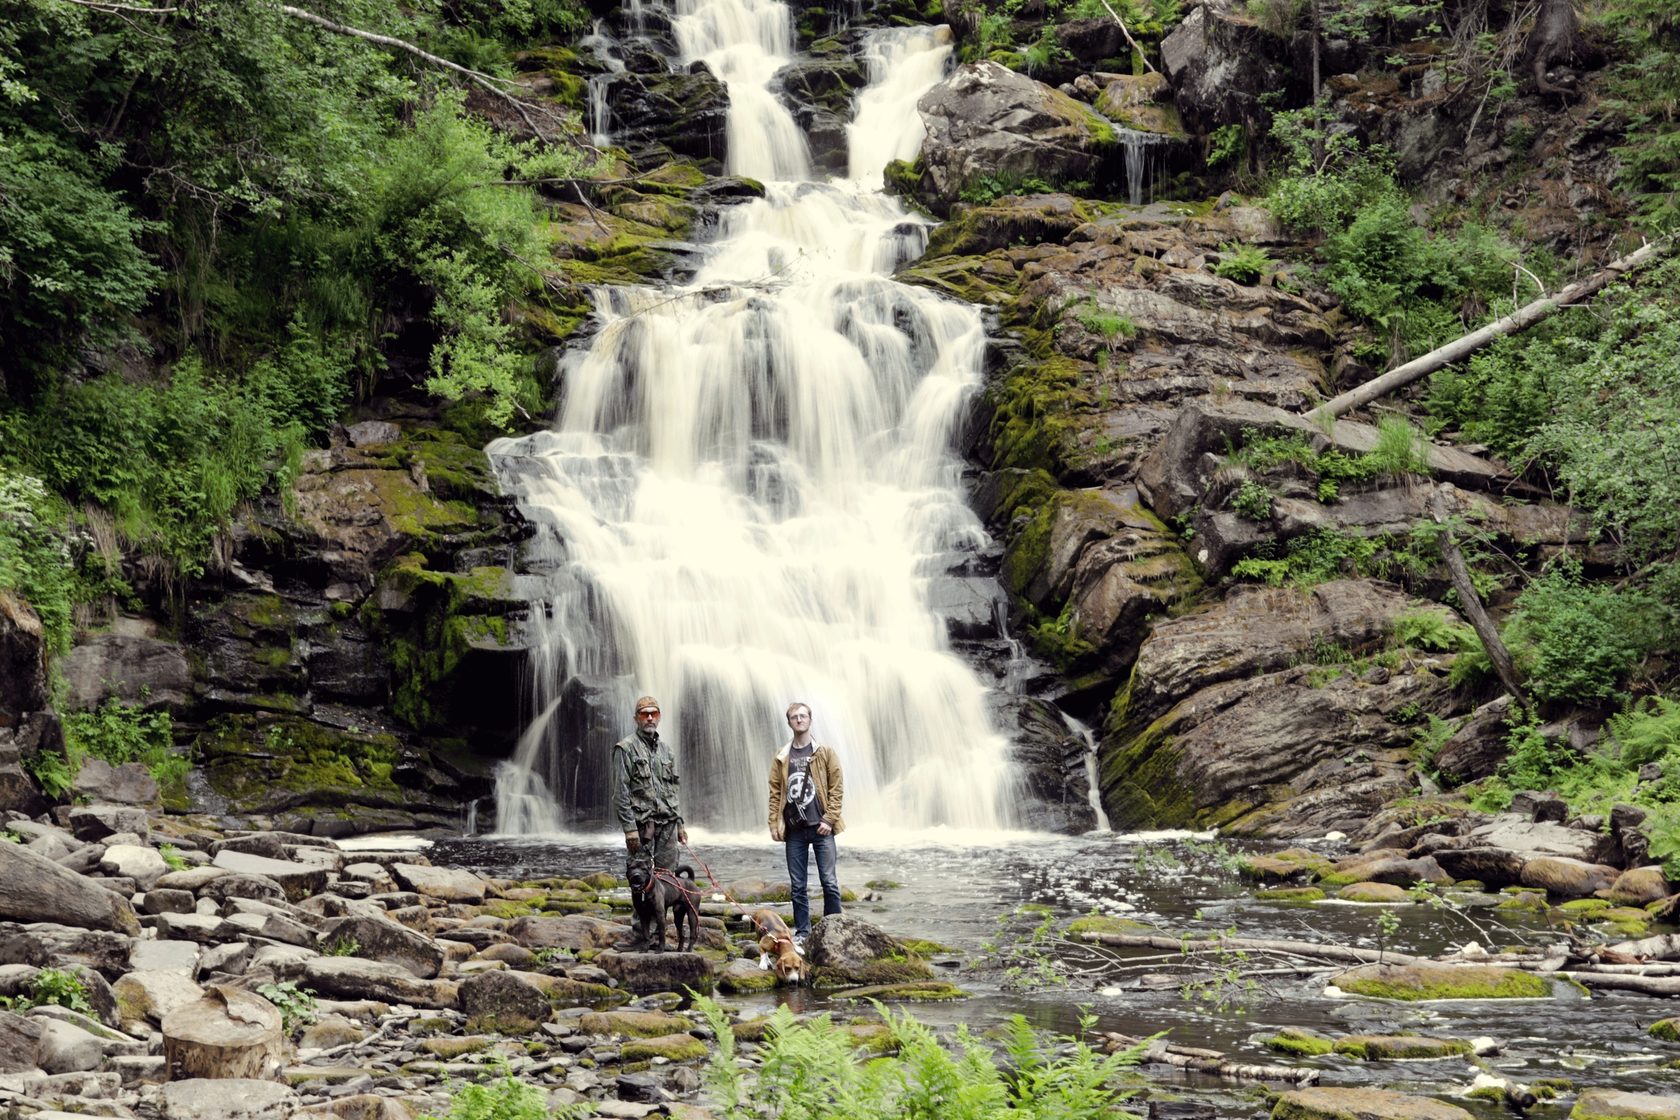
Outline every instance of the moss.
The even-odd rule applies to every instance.
[[[919,154],[914,161],[894,160],[888,163],[883,171],[884,189],[886,193],[912,200],[916,196],[924,171],[923,159]]]
[[[1498,1086],[1484,1085],[1465,1092],[1464,1096],[1469,1099],[1480,1100],[1496,1104],[1502,1104],[1505,1096],[1504,1090]]]
[[[899,939],[899,943],[908,954],[922,958],[955,952],[952,948],[939,942],[925,939],[907,938]]]
[[[425,1036],[450,1033],[454,1028],[454,1023],[452,1019],[445,1017],[423,1017],[413,1020],[409,1028],[410,1033]]]
[[[751,971],[726,972],[719,977],[718,985],[725,992],[741,994],[765,991],[775,988],[778,982],[775,972],[768,970],[755,969]]]
[[[290,715],[230,714],[214,718],[195,743],[198,764],[213,790],[242,812],[273,811],[298,805],[302,794],[310,801],[330,805],[348,792],[362,798],[367,792],[398,793],[392,774],[401,754],[397,738],[389,734],[346,731]]]
[[[663,1058],[673,1062],[695,1061],[706,1057],[708,1051],[705,1043],[690,1034],[682,1033],[674,1033],[665,1035],[628,1041],[623,1046],[621,1052],[625,1061],[639,1061]]]
[[[1316,887],[1285,887],[1264,889],[1254,892],[1254,898],[1266,901],[1307,903],[1321,901],[1326,897],[1325,892]]]
[[[766,1039],[771,1022],[768,1017],[738,1022],[731,1025],[731,1032],[738,1042],[760,1042]]]
[[[480,908],[480,913],[506,920],[538,914],[543,908],[540,904],[529,901],[521,901],[502,899],[491,902]]]
[[[1460,1056],[1471,1053],[1473,1048],[1466,1039],[1438,1039],[1419,1036],[1354,1036],[1338,1040],[1334,1046],[1335,1052],[1364,1060],[1385,1060],[1430,1059]]]
[[[872,879],[865,883],[866,887],[872,890],[883,890],[898,889],[904,885],[896,880],[886,879]]]
[[[1493,966],[1378,966],[1362,967],[1339,975],[1332,981],[1337,987],[1349,993],[1376,998],[1410,1001],[1450,999],[1501,999],[1538,998],[1550,995],[1551,989],[1547,980],[1537,975]]]
[[[1308,1031],[1295,1028],[1285,1028],[1263,1041],[1268,1048],[1281,1052],[1301,1056],[1316,1056],[1331,1053],[1335,1045],[1331,1040]]]
[[[1181,757],[1166,729],[1170,721],[1164,716],[1135,736],[1115,744],[1111,738],[1104,741],[1099,754],[1099,776],[1103,806],[1116,828],[1185,827],[1195,822],[1194,790],[1177,776]]]
[[[851,989],[831,995],[830,1000],[842,1002],[861,1002],[878,1000],[884,1002],[936,1002],[951,1001],[969,998],[969,993],[948,982],[935,980],[872,986]]]
[[[1651,1036],[1662,1041],[1675,1042],[1680,1042],[1680,1018],[1668,1018],[1653,1023],[1647,1031]]]
[[[620,1010],[585,1014],[580,1019],[580,1028],[587,1033],[599,1035],[620,1035],[636,1038],[653,1038],[687,1031],[693,1028],[693,1023],[683,1016],[672,1015],[664,1012]]]
[[[1588,915],[1611,909],[1611,904],[1608,900],[1595,898],[1570,899],[1556,908],[1563,912],[1574,915]]]
[[[498,1040],[492,1035],[470,1035],[461,1037],[435,1037],[423,1039],[420,1043],[420,1048],[438,1057],[448,1060],[483,1051],[495,1045]]]
[[[917,960],[900,961],[873,961],[856,968],[812,967],[812,987],[825,989],[862,986],[891,985],[925,981],[932,975],[927,963]]]
[[[1086,933],[1132,933],[1152,929],[1144,923],[1130,919],[1098,914],[1084,916],[1073,920],[1069,925],[1067,931],[1069,936],[1077,938]]]
[[[632,998],[631,994],[618,988],[561,977],[557,977],[544,987],[552,1005],[558,1008],[583,1006],[594,1007],[603,1007],[627,1001]]]

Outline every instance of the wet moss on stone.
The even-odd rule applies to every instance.
[[[665,1035],[628,1041],[623,1046],[621,1052],[625,1061],[650,1061],[657,1058],[663,1058],[673,1062],[695,1061],[704,1058],[708,1052],[706,1044],[692,1035],[684,1033],[673,1033]]]
[[[1284,1028],[1275,1035],[1265,1039],[1264,1043],[1268,1048],[1284,1053],[1301,1056],[1318,1056],[1330,1053],[1336,1048],[1333,1040],[1299,1028]]]

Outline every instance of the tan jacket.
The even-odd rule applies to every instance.
[[[837,753],[827,745],[818,743],[810,764],[810,772],[822,810],[822,818],[837,836],[844,828],[842,813],[844,790],[843,771]],[[769,829],[774,840],[781,841],[786,837],[783,811],[786,801],[788,759],[792,744],[791,739],[775,756],[769,773]]]

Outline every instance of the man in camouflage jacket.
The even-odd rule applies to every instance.
[[[624,834],[627,851],[627,875],[630,861],[645,857],[656,868],[674,871],[677,866],[679,844],[686,844],[688,838],[681,813],[679,779],[672,749],[657,735],[661,714],[657,699],[646,695],[635,701],[636,732],[615,744],[612,757],[613,811]],[[634,924],[633,940],[645,941],[646,932],[639,917]]]

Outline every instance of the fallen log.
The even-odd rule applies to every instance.
[[[1629,991],[1658,996],[1680,996],[1680,976],[1655,976],[1597,971],[1580,971],[1560,970],[1553,974],[1568,979],[1590,989]]]
[[[1624,275],[1662,257],[1672,248],[1672,240],[1664,239],[1649,244],[1611,263],[1593,276],[1567,287],[1555,295],[1534,301],[1506,316],[1391,370],[1335,397],[1311,410],[1307,415],[1320,421],[1326,421],[1383,396],[1436,370],[1461,359],[1501,337],[1519,332],[1564,308],[1584,301]]]
[[[1192,950],[1220,951],[1269,952],[1311,957],[1331,962],[1411,964],[1439,963],[1430,958],[1373,949],[1366,949],[1304,941],[1224,937],[1202,939],[1174,938],[1161,935],[1097,932],[1092,931],[1080,935],[1087,941],[1117,947],[1178,950],[1187,956]]]
[[[1111,1052],[1143,1045],[1141,1060],[1223,1077],[1234,1080],[1285,1082],[1303,1086],[1315,1083],[1321,1074],[1317,1069],[1232,1062],[1221,1052],[1169,1044],[1159,1039],[1145,1040],[1113,1032],[1104,1032],[1104,1049]]]
[[[1611,951],[1648,960],[1680,960],[1680,934],[1668,934],[1648,937],[1636,940],[1621,942],[1608,947]]]
[[[1480,598],[1458,545],[1439,490],[1430,496],[1429,508],[1432,518],[1443,529],[1438,545],[1443,559],[1446,563],[1463,612],[1476,634],[1507,693],[1518,703],[1526,702],[1514,660]]]

